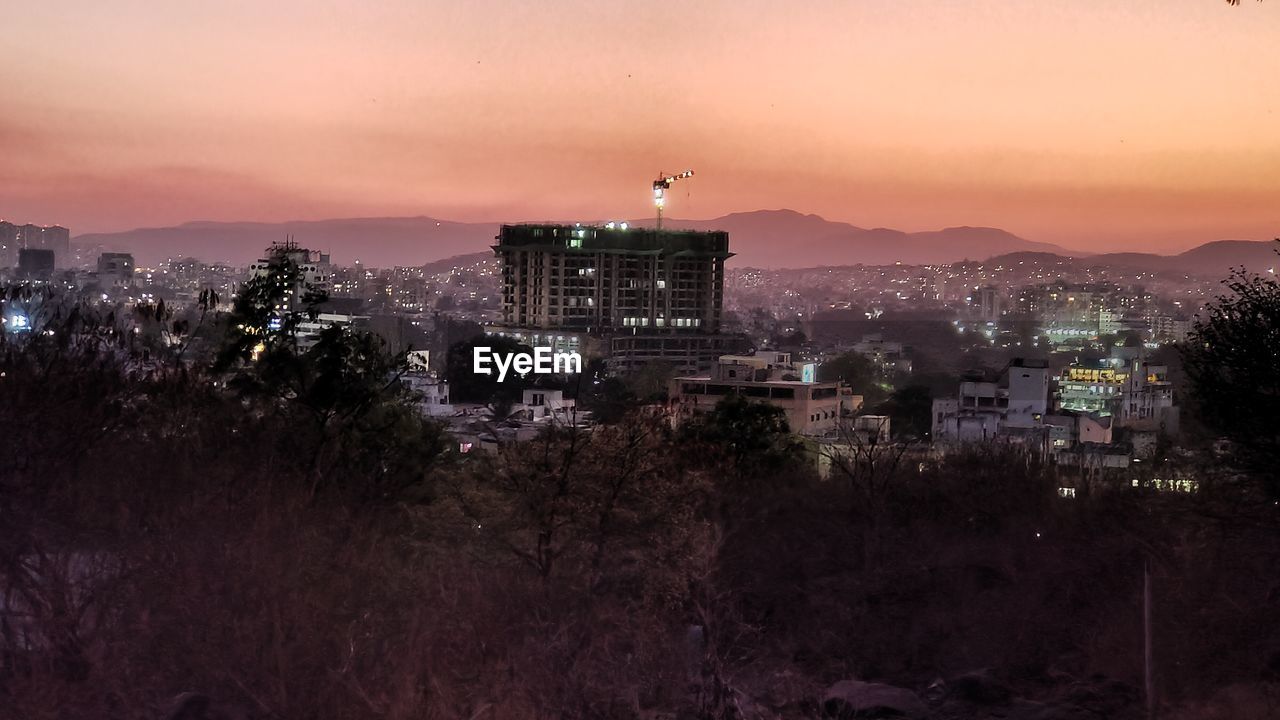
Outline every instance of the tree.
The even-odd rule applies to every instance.
[[[584,377],[576,398],[578,407],[591,412],[593,421],[603,424],[613,424],[623,419],[640,404],[638,399],[622,380],[612,377],[596,378]]]
[[[1205,422],[1231,440],[1235,446],[1233,456],[1240,466],[1257,477],[1270,497],[1280,499],[1280,467],[1275,463],[1280,454],[1280,376],[1275,369],[1280,353],[1280,282],[1239,269],[1224,283],[1230,292],[1206,306],[1204,318],[1197,320],[1182,350],[1184,365],[1192,384],[1192,397]]]
[[[823,382],[843,381],[848,384],[854,393],[866,396],[876,393],[878,389],[875,384],[876,376],[876,369],[872,362],[865,356],[859,353],[850,351],[842,354],[821,364],[818,369],[818,381]]]
[[[782,409],[767,403],[752,401],[736,393],[722,398],[711,411],[695,418],[688,427],[689,436],[708,445],[712,455],[720,455],[727,459],[741,476],[753,476],[779,469],[797,456],[800,448],[790,432],[785,413]]]
[[[647,402],[662,401],[666,399],[668,390],[668,381],[677,374],[675,368],[671,363],[663,361],[652,361],[646,363],[641,367],[630,372],[623,378],[623,382],[631,393],[640,400]]]
[[[438,424],[425,420],[412,404],[400,377],[406,366],[404,356],[388,353],[382,340],[372,333],[354,332],[338,325],[321,330],[315,343],[305,351],[278,344],[260,354],[256,362],[236,375],[231,384],[245,397],[274,399],[296,429],[291,439],[309,459],[307,469],[313,494],[330,481],[337,483],[356,475],[345,471],[354,466],[377,467],[376,484],[344,489],[366,498],[395,497],[421,483],[445,446],[444,431]]]
[[[420,417],[399,377],[406,368],[406,356],[389,352],[384,341],[372,333],[335,325],[322,329],[307,348],[300,348],[297,337],[303,319],[316,319],[326,293],[306,283],[296,262],[281,256],[241,287],[227,321],[228,333],[212,368],[242,400],[256,405],[260,413],[281,415],[292,430],[287,439],[303,462],[312,498],[327,485],[339,485],[341,490],[362,499],[397,497],[420,483],[445,446],[443,428]],[[372,481],[349,486],[345,481],[360,476],[347,471],[358,464],[377,469]]]
[[[849,419],[841,419],[836,426],[838,442],[823,451],[830,464],[833,477],[847,483],[851,503],[849,508],[851,517],[860,524],[863,531],[862,547],[864,567],[873,568],[879,563],[881,539],[880,535],[887,511],[888,500],[901,479],[899,470],[902,458],[910,446],[906,443],[882,442],[878,432],[868,433],[856,429]]]
[[[896,390],[889,399],[874,408],[873,414],[890,416],[891,428],[895,435],[923,438],[931,432],[932,418],[932,393],[929,387],[923,385],[915,384]]]
[[[500,383],[496,372],[487,375],[474,373],[474,352],[476,347],[488,347],[494,355],[522,353],[532,354],[533,349],[513,339],[501,336],[482,336],[452,344],[449,349],[446,360],[446,376],[449,380],[451,399],[455,402],[470,402],[491,405],[507,405],[521,401],[523,390],[531,386],[531,380],[521,376],[511,369]]]
[[[296,263],[287,257],[279,256],[271,259],[266,272],[256,275],[241,286],[227,320],[228,327],[225,343],[215,365],[216,370],[225,370],[251,359],[257,353],[279,346],[295,347],[298,327],[306,319],[314,319],[318,316],[319,306],[328,298],[324,291],[304,282],[304,274]]]

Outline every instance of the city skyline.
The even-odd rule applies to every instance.
[[[396,2],[373,8],[287,3],[271,7],[122,4],[107,8],[72,2],[8,10],[16,32],[0,51],[0,79],[12,92],[0,132],[6,163],[0,170],[0,214],[15,221],[66,225],[78,233],[170,225],[194,220],[259,221],[422,215],[472,222],[648,216],[649,184],[659,170],[697,169],[698,175],[670,193],[670,216],[702,220],[734,212],[784,207],[858,225],[916,231],[963,225],[999,227],[1025,238],[1088,251],[1127,249],[1171,253],[1217,239],[1270,239],[1280,226],[1280,139],[1270,82],[1279,70],[1280,9],[1275,3],[1227,4],[1208,0],[1090,2],[1062,6],[925,2],[819,7],[802,14],[760,3],[701,3],[628,7],[612,3],[474,5],[466,9]]]

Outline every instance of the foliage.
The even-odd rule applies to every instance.
[[[888,399],[871,409],[871,414],[889,416],[891,430],[895,436],[909,437],[920,439],[928,437],[932,426],[932,392],[928,386],[913,384],[894,391]]]
[[[878,376],[877,369],[872,361],[860,353],[848,351],[821,364],[818,368],[818,380],[822,382],[831,382],[842,381],[848,384],[853,392],[864,397],[865,402],[872,403],[884,397],[884,390],[877,384]]]
[[[668,382],[677,374],[676,369],[671,363],[663,361],[652,361],[630,372],[622,379],[629,392],[642,402],[654,402],[666,400],[668,391]]]
[[[477,347],[488,347],[494,355],[521,353],[532,354],[533,349],[511,338],[499,336],[481,336],[455,343],[449,347],[446,362],[446,376],[450,383],[450,397],[455,402],[482,403],[492,405],[516,403],[520,401],[524,390],[532,386],[532,379],[520,376],[511,369],[500,383],[496,370],[488,375],[474,373],[474,352]]]
[[[1280,378],[1276,371],[1276,359],[1280,357],[1280,284],[1275,279],[1247,273],[1240,269],[1225,283],[1230,293],[1209,304],[1202,318],[1197,320],[1182,349],[1185,370],[1192,383],[1194,404],[1205,422],[1231,440],[1236,447],[1232,456],[1241,466],[1259,478],[1270,497],[1280,499],[1280,467],[1275,463],[1280,451]]]
[[[795,460],[801,451],[801,446],[790,433],[785,413],[780,408],[766,403],[756,402],[737,394],[730,394],[721,399],[711,411],[696,416],[682,427],[690,438],[704,446],[707,457],[728,462],[740,476],[755,476],[777,470]]]
[[[624,381],[614,377],[599,377],[591,380],[584,379],[577,395],[578,407],[591,412],[594,421],[603,424],[613,424],[625,418],[639,406],[639,400]],[[584,378],[592,377],[584,374]]]
[[[734,395],[678,433],[660,419],[629,414],[595,429],[555,427],[494,454],[443,462],[434,435],[395,380],[398,361],[370,336],[332,328],[305,351],[284,343],[216,375],[198,363],[143,361],[130,318],[49,298],[28,298],[40,331],[0,335],[0,705],[14,717],[153,717],[178,704],[209,706],[204,716],[365,718],[458,717],[578,718],[816,716],[823,687],[838,678],[872,678],[919,690],[984,666],[1016,695],[1036,700],[1089,690],[1097,674],[1133,684],[1141,674],[1141,570],[1151,564],[1159,689],[1169,702],[1207,701],[1225,687],[1266,677],[1279,655],[1279,508],[1212,482],[1216,469],[1207,462],[1199,494],[1162,493],[1120,486],[1059,498],[1060,471],[1013,447],[936,456],[881,445],[824,480],[805,468],[779,411]],[[996,711],[934,716],[963,717],[1055,710],[1018,699]],[[1090,716],[1125,717],[1126,707]]]
[[[326,296],[323,290],[306,283],[304,274],[297,264],[286,256],[273,257],[265,272],[254,275],[240,287],[227,322],[226,342],[217,359],[217,369],[224,370],[249,361],[260,346],[265,351],[296,346],[297,327],[306,319],[315,319]]]

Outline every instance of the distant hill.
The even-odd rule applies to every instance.
[[[1049,244],[1027,240],[997,228],[959,227],[911,233],[885,228],[863,228],[789,210],[764,210],[731,214],[708,220],[666,219],[667,228],[729,231],[733,266],[776,269],[863,264],[931,264],[1001,257],[1055,256],[1072,261],[1194,273],[1220,273],[1231,266],[1270,267],[1276,262],[1269,242],[1216,241],[1175,256],[1123,253],[1090,256]],[[264,248],[291,235],[301,245],[330,252],[337,264],[350,265],[357,259],[371,267],[418,266],[464,255],[489,252],[501,223],[462,223],[422,216],[342,219],[273,223],[192,221],[178,226],[80,235],[74,241],[132,253],[140,264],[151,265],[167,259],[189,256],[244,265],[260,257]],[[652,218],[633,221],[635,226],[651,226]]]
[[[1078,267],[1100,266],[1133,268],[1148,271],[1219,277],[1224,277],[1235,268],[1242,267],[1254,272],[1265,272],[1280,265],[1280,257],[1276,252],[1280,247],[1280,243],[1269,241],[1225,240],[1210,242],[1176,255],[1161,255],[1149,253],[1113,253],[1085,256],[1049,253],[1011,253],[990,258],[987,263],[1006,264],[1035,262],[1044,265],[1071,264]]]
[[[798,268],[822,265],[883,264],[924,264],[952,262],[968,258],[980,259],[1004,253],[1033,250],[1065,253],[1069,251],[1055,245],[1030,241],[996,228],[974,227],[955,227],[932,231],[910,233],[886,228],[867,229],[789,210],[764,210],[726,215],[709,221],[670,220],[664,223],[667,227],[726,231],[730,232],[730,247],[737,255],[731,264],[767,268]],[[637,224],[648,225],[647,219]]]
[[[488,250],[481,252],[455,256],[425,264],[421,267],[427,275],[439,274],[447,272],[455,268],[473,266],[485,261],[496,259],[492,251]]]
[[[139,264],[150,265],[172,258],[191,256],[208,261],[223,261],[243,266],[260,257],[266,247],[291,235],[301,245],[331,253],[335,262],[348,266],[358,259],[367,266],[420,265],[460,255],[484,251],[492,244],[500,226],[496,223],[458,223],[425,217],[362,218],[273,223],[231,222],[192,222],[173,227],[139,229],[114,233],[85,234],[74,238],[77,243],[102,245],[105,249],[131,252]]]
[[[1275,252],[1280,248],[1280,243],[1268,241],[1224,240],[1207,243],[1175,256],[1177,269],[1190,273],[1202,268],[1226,268],[1242,266],[1255,271],[1262,272],[1280,265],[1280,259]]]
[[[146,265],[184,256],[246,264],[258,258],[267,245],[291,235],[303,246],[330,251],[336,263],[350,264],[357,259],[368,266],[420,265],[463,254],[487,251],[499,229],[500,223],[459,223],[427,217],[363,218],[274,223],[226,222],[191,222],[178,226],[76,236],[77,243],[102,245],[106,249],[132,252],[139,263]],[[735,256],[732,265],[777,268],[848,264],[939,263],[1021,250],[1066,251],[1056,246],[1032,242],[995,228],[953,228],[912,234],[886,228],[866,229],[788,210],[735,213],[710,220],[669,220],[666,227],[729,231]],[[651,219],[634,222],[638,227],[653,223]]]

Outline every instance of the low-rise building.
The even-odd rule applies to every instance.
[[[1128,427],[1159,430],[1168,434],[1176,434],[1178,430],[1178,410],[1173,403],[1173,387],[1167,366],[1148,363],[1141,348],[1115,348],[1110,358],[1097,361],[1076,362],[1063,369],[1057,380],[1056,405],[1059,410],[1084,412],[1116,417],[1119,424]]]
[[[899,342],[885,341],[880,334],[863,335],[862,340],[851,347],[853,351],[868,358],[882,375],[890,376],[898,372],[910,373],[912,369],[912,361],[906,357],[904,345]]]
[[[1049,405],[1049,371],[1046,361],[1020,358],[1012,361],[997,378],[970,376],[960,383],[956,397],[934,399],[931,437],[935,442],[952,443],[984,442],[1015,429],[1030,430],[1043,428]]]
[[[753,355],[726,355],[721,357],[710,375],[677,377],[669,382],[669,401],[678,415],[712,410],[721,399],[731,395],[737,395],[772,405],[785,411],[790,431],[806,435],[819,435],[835,429],[838,420],[844,415],[856,411],[862,404],[861,396],[853,395],[847,386],[838,382],[817,382],[815,364],[793,364],[790,352],[758,352]]]
[[[536,421],[549,419],[571,422],[576,411],[576,401],[571,398],[565,398],[562,390],[557,389],[529,388],[523,391],[521,403],[512,414],[526,419]]]
[[[454,414],[454,408],[450,401],[448,382],[424,367],[409,370],[401,376],[401,380],[406,387],[415,394],[418,406],[423,415],[430,417],[446,417]]]

